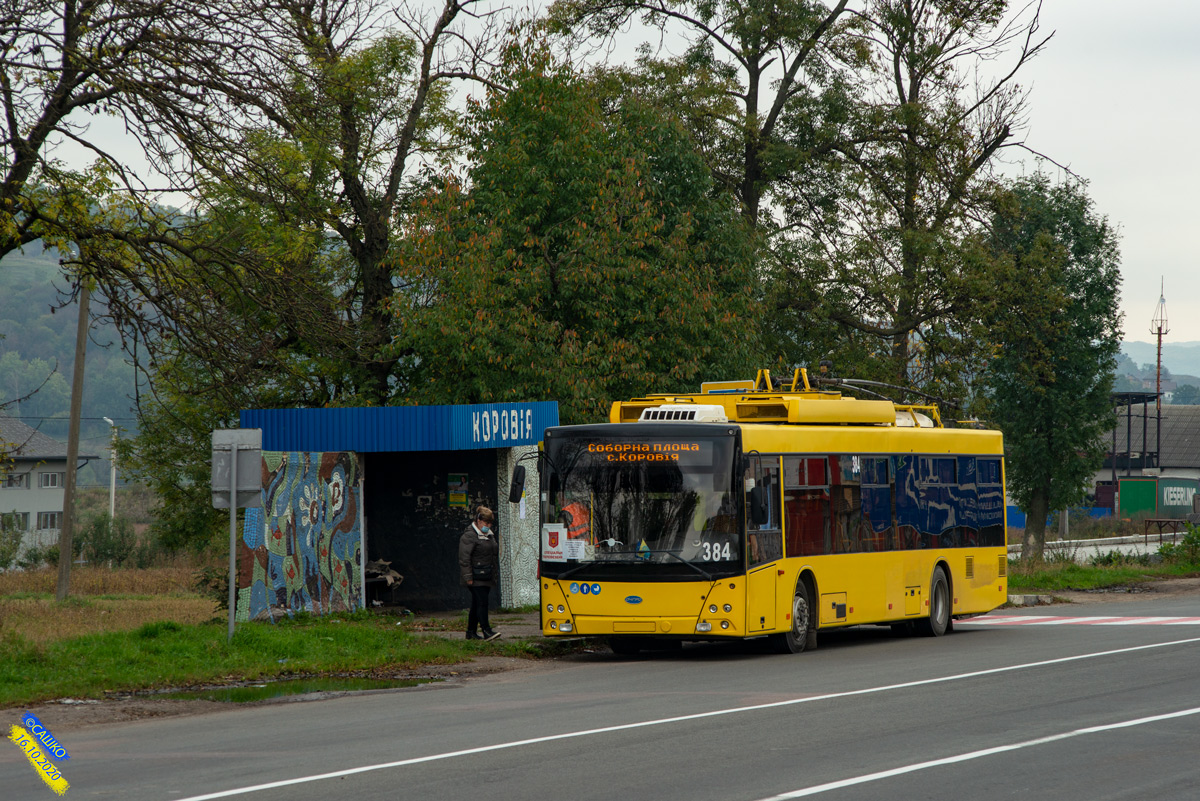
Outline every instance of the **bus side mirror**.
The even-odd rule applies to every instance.
[[[749,501],[751,522],[755,525],[760,526],[767,524],[769,519],[769,513],[765,488],[761,485],[757,484],[750,490],[749,497]]]
[[[524,487],[526,470],[523,465],[516,465],[513,471],[510,487],[509,498],[509,503],[519,503],[524,493]]]

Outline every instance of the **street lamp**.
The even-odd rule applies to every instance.
[[[110,504],[109,513],[111,526],[115,516],[115,489],[116,473],[115,450],[117,435],[117,429],[113,420],[107,417],[102,418],[110,425],[111,431],[110,456]]]

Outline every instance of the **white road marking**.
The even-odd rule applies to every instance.
[[[1200,706],[1171,713],[1081,729],[1022,742],[1014,743],[896,768],[801,789],[765,798],[758,801],[783,801],[815,795],[830,791],[881,780],[926,769],[963,762],[1006,752],[1047,744],[1080,736],[1146,724],[1193,715],[1200,713]]]
[[[988,669],[953,675],[848,691],[801,697],[775,702],[723,709],[659,719],[556,734],[370,765],[237,788],[179,799],[174,801],[206,801],[358,774],[544,743],[749,712],[792,706],[807,703],[867,695],[967,679],[1109,656],[1119,655],[1160,648],[1200,643],[1200,637],[1181,640],[1129,647]]]
[[[1200,617],[1073,617],[1042,615],[989,615],[957,621],[955,625],[981,625],[1004,626],[1047,625],[1200,625]]]

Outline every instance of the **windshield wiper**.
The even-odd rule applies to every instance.
[[[593,561],[585,561],[559,574],[555,580],[562,580],[586,567],[594,566],[595,562]]]
[[[614,555],[625,555],[648,556],[655,553],[665,554],[683,563],[704,577],[708,581],[714,580],[711,574],[696,564],[669,550],[654,551],[650,550],[631,550],[611,551],[606,553]],[[603,561],[591,560],[576,565],[557,575],[555,580],[562,580],[587,567],[595,566]],[[622,562],[618,564],[630,564]]]

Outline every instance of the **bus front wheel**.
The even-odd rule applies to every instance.
[[[937,566],[934,571],[931,583],[929,596],[930,614],[928,618],[923,618],[917,621],[919,632],[926,636],[941,636],[946,633],[950,626],[950,600],[948,583],[943,567]]]
[[[804,651],[808,644],[811,611],[806,584],[802,582],[797,585],[793,601],[792,616],[792,625],[790,630],[781,634],[773,635],[778,652],[795,654]]]

